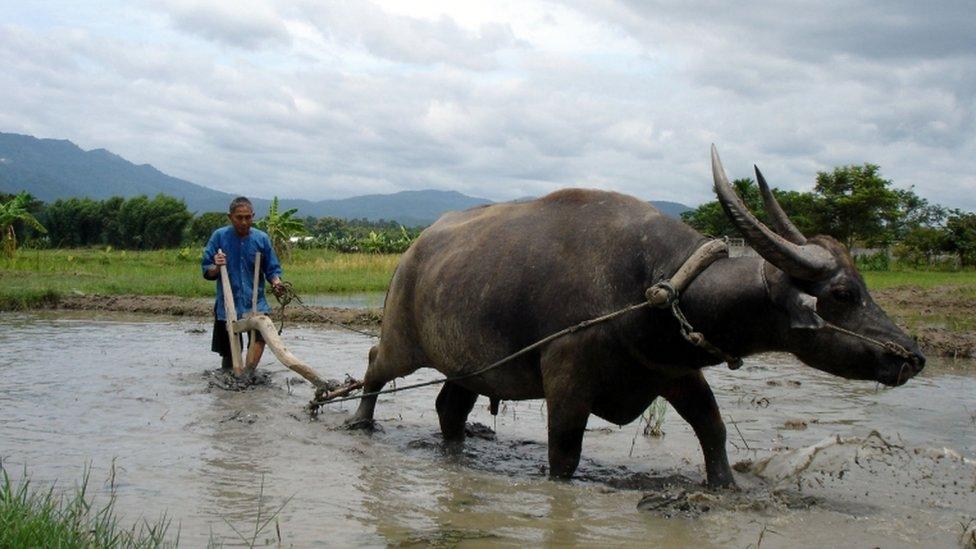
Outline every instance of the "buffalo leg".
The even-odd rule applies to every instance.
[[[542,359],[543,382],[548,414],[548,439],[549,475],[553,478],[566,479],[571,478],[579,464],[582,447],[582,441],[592,405],[589,390],[579,381],[587,376],[573,375],[578,372],[572,364],[575,358],[579,357],[574,346],[553,345]]]
[[[448,382],[443,385],[436,400],[436,408],[444,441],[461,441],[464,437],[464,429],[466,420],[474,405],[478,395],[454,383]]]
[[[379,391],[390,381],[399,376],[407,375],[415,370],[399,370],[386,364],[379,355],[379,346],[373,346],[369,352],[368,366],[363,382],[363,394]],[[354,415],[345,421],[345,427],[351,429],[369,429],[373,427],[373,418],[377,395],[362,397]]]
[[[665,389],[662,394],[676,410],[692,427],[701,445],[705,461],[706,475],[708,486],[714,488],[735,486],[726,451],[726,429],[713,394],[701,371],[689,376],[681,378]]]

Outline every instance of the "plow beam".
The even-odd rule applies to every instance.
[[[233,322],[233,330],[235,334],[251,330],[255,330],[260,332],[267,346],[281,363],[310,382],[316,389],[326,386],[326,382],[309,366],[300,360],[286,348],[276,330],[272,320],[267,315],[252,315],[245,319]],[[236,341],[236,336],[231,339]]]

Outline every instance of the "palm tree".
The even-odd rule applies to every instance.
[[[290,209],[284,212],[279,212],[279,200],[276,195],[271,202],[267,216],[255,223],[256,227],[266,232],[270,238],[275,251],[281,257],[289,251],[290,237],[303,236],[308,234],[303,221],[292,216],[297,212],[297,208]]]
[[[16,234],[14,228],[14,223],[20,221],[40,232],[47,233],[46,229],[28,210],[29,205],[33,198],[28,192],[22,192],[4,203],[0,204],[0,239],[5,255],[12,258],[15,253],[17,245]]]

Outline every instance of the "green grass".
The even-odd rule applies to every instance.
[[[214,295],[214,283],[203,279],[198,268],[202,249],[192,248],[140,252],[95,248],[82,249],[20,250],[14,259],[0,258],[0,310],[14,310],[40,307],[56,302],[58,296],[74,293],[117,295],[123,294],[146,295],[167,295],[185,297],[210,297]],[[297,250],[282,260],[285,273],[284,279],[290,281],[300,295],[359,292],[385,291],[400,256],[393,254],[350,254],[321,249]],[[863,274],[871,290],[913,286],[925,289],[946,286],[959,286],[966,292],[976,293],[976,271],[951,272],[897,270],[885,272],[868,271]]]
[[[0,466],[0,547],[119,548],[131,548],[175,546],[179,540],[167,541],[166,536],[170,522],[165,516],[154,522],[143,521],[128,529],[120,525],[116,516],[114,497],[110,497],[106,503],[99,507],[94,505],[94,500],[87,492],[91,470],[86,470],[81,483],[71,492],[62,492],[55,487],[45,488],[35,487],[25,472],[23,480],[13,482],[5,469]]]
[[[976,291],[976,271],[963,271],[953,272],[931,271],[901,270],[891,271],[864,271],[862,274],[868,286],[871,290],[913,286],[925,289],[943,286],[964,286]]]
[[[180,250],[165,250],[141,252],[103,249],[20,250],[14,259],[0,258],[0,309],[20,309],[43,305],[60,295],[73,293],[118,295],[123,294],[148,295],[168,295],[186,297],[209,297],[214,295],[214,283],[201,278],[199,262],[203,250],[185,248]],[[284,279],[290,281],[301,295],[329,293],[384,291],[387,287],[399,256],[395,255],[349,254],[325,250],[296,250],[290,257],[283,260]]]

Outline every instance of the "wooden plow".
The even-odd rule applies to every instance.
[[[261,256],[260,252],[256,253],[252,297],[252,310],[241,320],[237,320],[237,314],[226,265],[219,266],[224,303],[226,323],[232,356],[233,372],[235,376],[253,372],[257,365],[246,367],[242,359],[242,348],[237,334],[250,331],[251,335],[250,343],[254,344],[254,332],[260,332],[267,346],[281,363],[307,380],[316,388],[316,392],[332,389],[331,385],[317,374],[315,370],[299,359],[286,348],[275,328],[273,321],[266,315],[257,313],[257,291],[261,274],[260,267]]]

